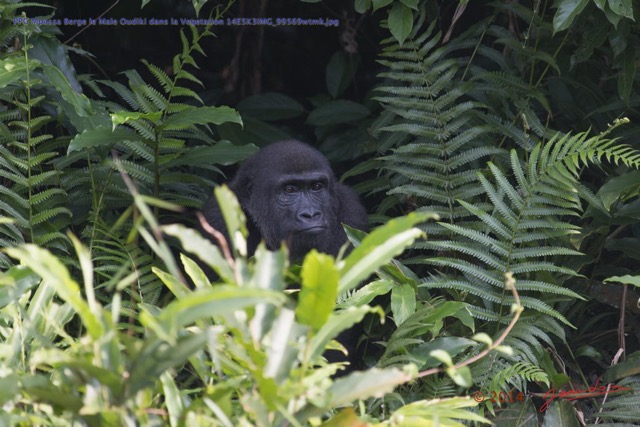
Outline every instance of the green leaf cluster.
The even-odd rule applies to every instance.
[[[619,222],[628,225],[637,193],[636,182],[624,172],[640,167],[638,151],[615,138],[627,119],[617,120],[602,133],[583,132],[574,134],[555,131],[540,118],[552,111],[552,95],[541,86],[546,73],[564,66],[542,46],[553,29],[551,23],[536,17],[537,11],[518,5],[496,5],[494,9],[512,14],[536,27],[536,44],[518,38],[496,23],[495,15],[470,27],[464,34],[447,43],[435,30],[436,20],[425,26],[424,9],[417,13],[413,32],[400,44],[396,37],[383,41],[379,62],[385,66],[377,92],[383,110],[371,128],[379,157],[354,168],[350,174],[378,171],[377,177],[360,188],[372,194],[385,193],[376,219],[382,221],[398,212],[430,210],[439,214],[441,221],[423,226],[431,239],[415,244],[410,257],[399,268],[409,265],[416,274],[393,291],[389,307],[398,328],[386,339],[380,367],[411,361],[424,369],[466,361],[480,351],[473,341],[460,338],[466,328],[477,328],[490,337],[500,336],[510,318],[514,298],[504,285],[504,274],[513,272],[524,312],[504,342],[512,352],[501,352],[472,364],[465,380],[426,378],[417,388],[435,396],[455,396],[464,392],[454,385],[473,381],[476,387],[497,392],[514,387],[525,392],[535,382],[548,384],[562,380],[542,349],[567,345],[567,332],[575,327],[567,317],[567,308],[586,297],[570,283],[584,278],[577,272],[584,255],[574,246],[582,237],[578,223],[586,201],[590,206],[588,212],[597,217],[601,226],[611,220],[610,211],[617,203],[628,202],[630,211]],[[593,164],[617,166],[622,175],[596,194],[581,181],[584,171]],[[441,325],[431,320],[431,313],[449,307],[448,329],[455,337],[438,336]],[[455,310],[435,295],[466,303]],[[400,395],[411,395],[411,388]],[[388,397],[384,403],[394,405]]]
[[[337,308],[334,303],[339,287],[348,288],[352,277],[368,276],[386,264],[398,251],[411,244],[421,232],[412,226],[428,217],[415,214],[379,228],[363,239],[360,247],[342,260],[311,251],[305,258],[299,278],[301,286],[296,302],[285,290],[287,267],[286,250],[270,252],[261,246],[252,260],[212,256],[207,241],[180,225],[163,226],[162,231],[181,240],[187,252],[221,274],[216,284],[209,281],[198,264],[185,255],[180,255],[184,269],[196,286],[191,290],[174,274],[157,269],[153,271],[176,298],[163,309],[143,302],[131,308],[143,329],[137,334],[121,326],[123,290],[129,285],[126,278],[117,283],[111,301],[105,307],[97,300],[93,286],[94,269],[91,252],[70,234],[77,255],[83,286],[57,257],[36,245],[28,244],[6,249],[7,254],[23,263],[1,275],[0,312],[7,327],[0,332],[5,350],[0,358],[3,373],[0,400],[5,410],[0,419],[11,426],[27,417],[43,425],[71,425],[72,421],[92,425],[282,425],[293,423],[300,425],[312,419],[326,418],[328,426],[348,418],[354,422],[367,415],[351,411],[333,412],[357,400],[383,396],[414,377],[416,368],[374,368],[333,379],[343,363],[329,363],[322,357],[338,334],[370,313],[381,314],[377,308],[347,302],[348,307]],[[377,425],[392,425],[405,418],[421,424],[432,419],[466,419],[487,423],[485,419],[464,409],[477,404],[467,398],[438,401],[417,401],[400,408]],[[156,237],[160,231],[143,195],[132,194],[146,222],[138,224],[139,232],[164,260],[164,243]],[[215,191],[227,212],[239,215],[237,202],[228,188]],[[76,318],[85,332],[74,337],[65,331]],[[230,221],[231,234],[242,234],[243,223]],[[377,245],[379,239],[386,239],[390,244]]]

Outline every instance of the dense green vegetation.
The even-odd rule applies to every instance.
[[[490,423],[508,426],[640,425],[640,320],[635,289],[640,288],[640,86],[636,72],[640,61],[640,10],[631,0],[558,0],[554,2],[457,2],[454,8],[433,0],[358,0],[343,7],[372,21],[386,35],[375,55],[380,68],[374,87],[356,90],[362,57],[351,42],[326,63],[326,91],[310,99],[277,92],[254,93],[229,106],[206,102],[198,67],[217,28],[204,25],[182,27],[176,37],[180,46],[168,67],[143,58],[138,66],[112,79],[80,74],[74,61],[91,55],[63,41],[55,26],[32,19],[55,12],[44,5],[16,0],[0,0],[0,355],[0,425],[343,426],[480,425]],[[330,159],[352,161],[343,177],[354,183],[371,213],[372,231],[346,230],[356,249],[337,258],[311,251],[300,266],[289,265],[285,248],[272,253],[263,247],[247,259],[245,219],[234,196],[222,186],[216,190],[233,238],[217,247],[193,229],[196,211],[227,170],[268,142],[307,132]],[[361,370],[336,376],[344,367],[323,357],[341,331],[363,324],[358,351],[363,360]],[[215,6],[206,0],[191,1],[194,13],[224,19],[234,12],[234,1]],[[203,271],[204,265],[217,273],[213,283]]]

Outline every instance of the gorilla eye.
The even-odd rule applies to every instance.
[[[290,185],[286,185],[283,190],[286,194],[292,194],[296,192],[296,188],[294,186]]]
[[[318,182],[319,183],[314,183],[311,188],[312,188],[313,191],[319,191],[323,189],[324,189],[324,185],[322,183]]]

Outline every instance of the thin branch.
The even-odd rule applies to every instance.
[[[224,255],[226,260],[232,269],[236,272],[235,260],[232,255],[227,241],[224,235],[219,231],[213,227],[209,223],[201,212],[197,212],[197,217],[202,228],[205,231],[211,235],[215,238]]]
[[[511,272],[507,272],[505,275],[505,287],[512,292],[515,302],[513,306],[514,316],[510,323],[497,340],[480,353],[450,368],[432,368],[419,373],[416,377],[420,378],[443,372],[448,369],[458,369],[471,364],[484,357],[499,346],[506,338],[517,322],[524,309],[520,303],[519,295],[515,286],[515,280]]]

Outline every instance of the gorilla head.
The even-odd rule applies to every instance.
[[[261,239],[265,240],[269,249],[277,249],[283,241],[288,246],[292,260],[299,261],[312,247],[321,252],[336,255],[347,239],[341,223],[360,229],[367,229],[367,213],[353,190],[337,182],[328,161],[320,152],[305,144],[295,140],[276,142],[264,148],[245,161],[229,185],[236,194],[248,220],[249,235],[248,248],[251,255]],[[222,231],[226,230],[216,199],[212,196],[204,205],[202,212],[212,226]]]

